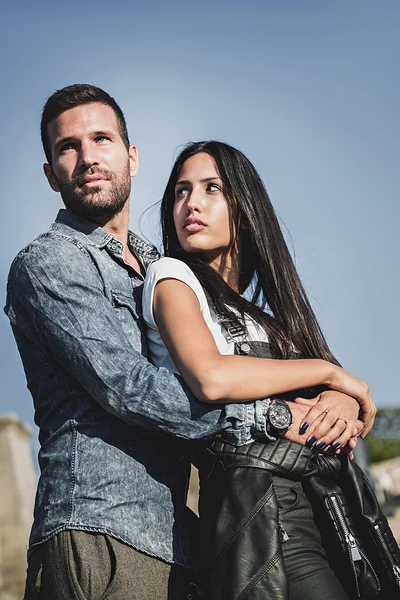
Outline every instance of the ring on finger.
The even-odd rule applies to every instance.
[[[347,418],[337,418],[337,421],[342,420],[347,424],[349,423],[349,419]]]

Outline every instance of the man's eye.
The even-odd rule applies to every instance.
[[[104,135],[100,135],[102,136],[97,136],[95,139],[96,142],[100,142],[109,141],[110,139],[110,138]]]
[[[74,144],[71,142],[70,142],[62,145],[59,150],[60,154],[61,154],[69,150],[74,148]]]

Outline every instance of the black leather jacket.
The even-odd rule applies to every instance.
[[[288,600],[288,585],[281,547],[284,532],[279,519],[279,511],[272,484],[273,476],[280,475],[293,480],[302,480],[308,488],[308,496],[319,516],[319,527],[330,564],[351,599],[370,598],[395,600],[400,598],[400,551],[368,480],[358,466],[344,455],[339,458],[313,454],[307,447],[285,439],[269,444],[255,442],[250,445],[237,447],[221,442],[214,442],[193,452],[193,459],[200,472],[200,565],[206,585],[204,589],[208,600]],[[355,540],[360,557],[354,561],[344,527],[348,527]],[[335,513],[328,499],[335,497],[342,515]]]
[[[193,459],[200,472],[200,567],[207,582],[205,592],[208,600],[229,600],[245,598],[249,600],[288,600],[288,586],[281,548],[282,527],[279,521],[279,511],[272,484],[273,472],[297,479],[318,474],[326,462],[328,471],[341,466],[334,458],[332,463],[321,457],[322,461],[306,447],[282,439],[274,443],[268,444],[256,442],[250,445],[237,447],[217,441],[205,448],[194,452]]]

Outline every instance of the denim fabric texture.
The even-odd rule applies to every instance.
[[[66,210],[61,210],[51,227],[19,253],[11,267],[5,311],[9,317],[22,359],[29,389],[33,397],[41,447],[39,454],[40,474],[30,541],[30,549],[60,531],[70,529],[107,533],[150,555],[185,566],[196,565],[196,554],[191,543],[197,519],[185,506],[189,467],[185,441],[216,435],[239,446],[265,435],[265,400],[243,404],[213,405],[199,403],[185,386],[181,378],[147,363],[144,325],[141,313],[142,277],[123,260],[123,244],[106,231]],[[128,244],[145,268],[158,257],[157,250],[130,232]]]

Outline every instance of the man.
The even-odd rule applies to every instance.
[[[130,179],[138,170],[137,147],[130,145],[122,110],[105,91],[83,83],[60,89],[48,99],[42,113],[41,134],[47,161],[43,169],[52,189],[61,194],[66,209],[60,211],[54,224],[18,255],[10,271],[6,310],[11,322],[35,405],[35,419],[40,429],[40,475],[29,551],[26,599],[117,598],[161,599],[187,597],[194,585],[191,576],[197,563],[193,546],[195,517],[185,506],[189,466],[184,439],[198,439],[224,430],[225,438],[240,444],[267,435],[265,421],[267,401],[211,407],[196,401],[177,377],[146,362],[140,295],[145,268],[158,256],[155,249],[128,230]]]

